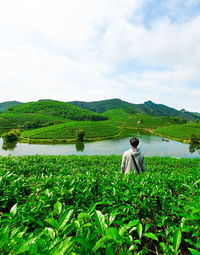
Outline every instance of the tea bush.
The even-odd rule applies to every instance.
[[[199,195],[200,181],[200,159],[181,159],[153,157],[145,159],[146,167],[146,172],[136,176],[132,174],[126,175],[120,174],[121,156],[40,156],[10,157],[0,157],[0,212],[1,216],[0,223],[0,254],[7,254],[125,254],[200,254],[200,233],[199,229],[200,217]]]

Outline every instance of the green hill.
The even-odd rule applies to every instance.
[[[49,114],[54,116],[58,116],[64,118],[74,120],[78,120],[82,121],[89,120],[96,121],[101,120],[105,120],[106,118],[96,113],[71,105],[71,104],[59,101],[49,100],[44,100],[40,101],[28,103],[27,103],[19,105],[13,107],[13,112],[16,113],[34,113]]]
[[[127,113],[125,110],[121,109],[115,109],[107,111],[101,115],[108,117],[107,123],[110,123],[114,125],[122,127],[135,128],[150,128],[150,129],[163,126],[167,126],[171,125],[176,124],[180,121],[180,119],[172,117],[160,116],[154,116],[142,113],[132,114]]]
[[[140,105],[141,109],[147,114],[153,115],[156,116],[163,116],[176,117],[188,120],[192,120],[198,118],[198,116],[191,112],[185,111],[179,111],[173,108],[166,106],[162,104],[156,104],[151,101],[148,101],[143,104]]]
[[[85,138],[97,138],[114,136],[120,132],[119,128],[116,127],[112,125],[106,124],[103,123],[105,122],[100,122],[86,121],[82,122],[76,121],[72,121],[74,122],[65,123],[42,128],[40,128],[33,130],[22,132],[21,137],[25,138],[34,139],[76,139],[76,135],[79,130],[84,130],[85,134]]]
[[[91,102],[75,101],[69,102],[69,103],[88,110],[95,112],[102,113],[108,110],[115,109],[124,109],[126,112],[134,114],[135,113],[141,112],[140,108],[136,105],[119,99],[108,99],[110,100],[95,101]]]
[[[8,107],[12,107],[19,104],[23,104],[21,102],[15,101],[6,101],[8,102],[4,102],[0,103],[0,112],[5,112],[6,111]]]
[[[139,113],[143,113],[154,116],[160,116],[177,117],[182,119],[191,120],[197,119],[200,117],[195,114],[191,112],[185,111],[179,111],[173,108],[160,104],[156,104],[151,101],[148,101],[143,104],[135,104],[126,102],[119,99],[112,99],[108,100],[105,100],[92,102],[74,101],[68,103],[75,105],[84,109],[90,110],[94,112],[102,113],[109,110],[116,109],[122,109],[126,111],[128,113],[134,114]]]
[[[50,125],[58,123],[66,122],[67,120],[63,118],[46,114],[24,113],[17,113],[12,112],[8,113],[4,113],[0,114],[0,128],[8,128],[6,129],[15,128],[23,128],[24,125],[31,127],[38,127],[46,125]]]

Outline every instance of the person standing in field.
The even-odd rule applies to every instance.
[[[133,137],[133,138],[130,139],[130,143],[131,147],[129,150],[125,151],[122,158],[121,167],[121,173],[127,174],[133,170],[135,175],[145,171],[144,156],[141,152],[139,148],[136,147],[139,145],[139,141],[138,139]]]

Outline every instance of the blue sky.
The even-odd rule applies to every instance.
[[[35,0],[0,0],[0,102],[15,100],[26,102],[47,98],[68,101],[76,100],[91,101],[113,98],[118,98],[134,103],[142,103],[149,100],[176,108],[200,112],[200,6],[200,0],[171,0],[165,1],[149,0]]]

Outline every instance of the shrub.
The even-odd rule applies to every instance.
[[[84,139],[85,134],[84,130],[78,130],[76,138],[77,141],[82,142]]]
[[[2,136],[4,142],[8,143],[11,142],[15,142],[17,141],[20,134],[19,130],[17,129],[13,130],[12,130],[6,133]]]
[[[195,134],[191,134],[190,140],[192,144],[199,144],[199,139]]]

